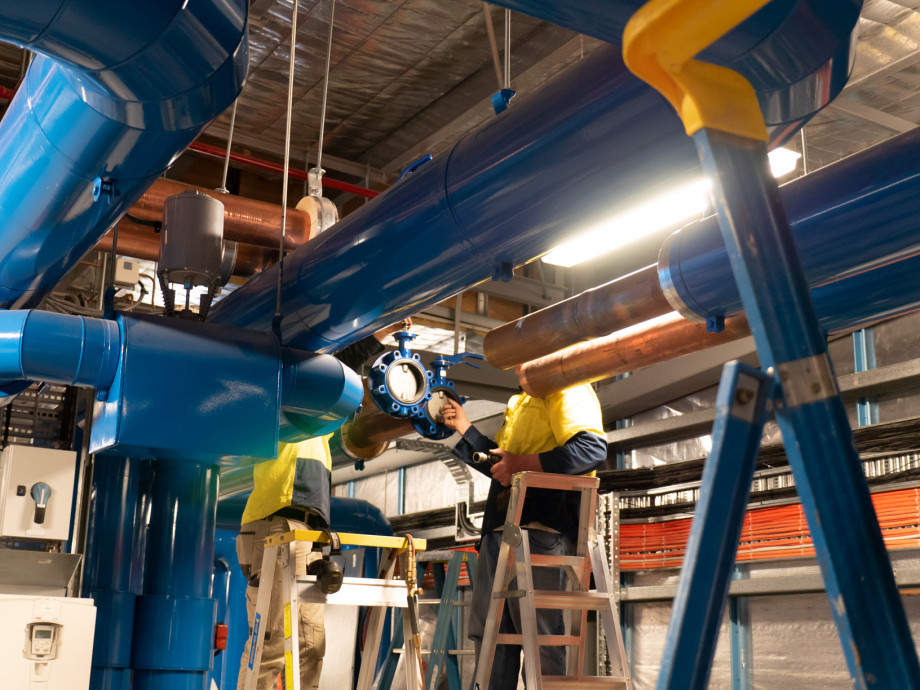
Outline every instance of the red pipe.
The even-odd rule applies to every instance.
[[[259,159],[230,152],[230,160],[251,167],[275,173],[283,174],[284,170],[282,165]],[[325,186],[369,198],[375,198],[380,192],[341,181],[324,177],[321,183]],[[226,150],[217,146],[210,145],[195,141],[187,149],[203,154],[217,157],[222,159],[226,157]],[[295,169],[289,169],[289,176],[301,180],[308,180],[308,173]]]
[[[14,97],[15,91],[6,87],[0,86],[0,99],[6,99],[10,100]]]

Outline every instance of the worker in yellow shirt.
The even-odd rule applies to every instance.
[[[250,582],[246,594],[251,639],[265,538],[297,529],[323,529],[330,526],[331,457],[328,441],[331,435],[291,444],[280,443],[277,458],[255,465],[253,472],[254,488],[246,503],[237,540],[237,555],[244,574]],[[302,602],[299,606],[300,664],[301,687],[305,690],[318,687],[325,650],[325,635],[323,605]],[[256,688],[260,690],[274,690],[277,675],[284,669],[284,635],[281,572],[276,567],[268,618],[264,623],[265,633],[262,657]],[[387,335],[410,326],[412,321],[407,320],[381,330],[335,354],[346,365],[357,371],[364,362],[383,351],[381,343]],[[321,558],[320,552],[312,551],[310,543],[298,542],[294,545],[296,574],[305,575],[310,562]],[[237,688],[242,690],[250,652],[250,642],[246,642]]]
[[[599,402],[592,388],[587,383],[539,399],[523,393],[511,397],[506,411],[504,425],[493,440],[486,437],[470,423],[461,405],[451,400],[441,410],[445,425],[462,435],[453,452],[461,459],[492,478],[484,516],[471,605],[469,636],[474,642],[478,662],[506,515],[508,490],[514,474],[525,470],[565,474],[588,474],[598,468],[606,460],[607,448]],[[521,527],[527,530],[532,554],[572,555],[577,537],[580,497],[578,493],[543,489],[528,489],[523,507]],[[497,645],[488,690],[515,690],[518,686],[521,650],[518,645]],[[566,649],[562,647],[540,646],[540,662],[543,675],[566,675]],[[535,590],[565,590],[566,578],[561,568],[534,568],[533,573]],[[562,611],[540,609],[537,615],[538,635],[561,635],[565,633]],[[499,633],[521,633],[520,611],[516,601],[510,598]],[[502,459],[491,466],[472,462],[474,452],[492,453]]]

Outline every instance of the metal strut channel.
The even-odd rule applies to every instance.
[[[664,94],[681,116],[688,134],[693,137],[705,172],[713,179],[713,192],[720,228],[762,365],[770,376],[779,371],[785,405],[776,405],[777,418],[811,533],[849,670],[857,688],[920,687],[920,666],[854,444],[844,405],[828,372],[827,344],[817,320],[776,185],[769,172],[766,156],[767,131],[753,88],[739,73],[696,60],[695,56],[766,4],[766,0],[651,0],[632,17],[625,31],[624,58],[630,69]],[[757,417],[741,420],[726,407],[717,418],[712,456],[708,460],[666,644],[658,688],[705,688],[708,680],[743,513],[743,506],[759,441]],[[723,460],[733,455],[744,457],[746,473],[725,471]],[[719,397],[729,388],[724,377]],[[718,500],[703,500],[725,490]]]

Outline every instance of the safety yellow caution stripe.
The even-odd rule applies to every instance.
[[[409,548],[408,541],[405,537],[398,537],[343,533],[338,533],[342,545],[349,545],[369,547],[375,547],[404,550]],[[308,530],[294,530],[282,534],[269,537],[264,540],[265,546],[275,546],[296,541],[302,541],[328,543],[328,539],[322,531]],[[427,543],[425,539],[414,538],[414,546],[416,551],[422,551],[426,549]]]

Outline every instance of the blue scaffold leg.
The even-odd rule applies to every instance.
[[[433,571],[437,595],[440,599],[438,616],[432,641],[425,681],[425,688],[437,688],[442,673],[447,674],[449,690],[460,690],[460,679],[457,656],[449,654],[451,650],[456,649],[457,639],[454,628],[454,611],[461,566],[464,560],[464,552],[455,552],[451,557],[445,573],[444,563],[433,563]]]
[[[713,431],[712,451],[705,464],[700,491],[674,602],[658,684],[659,689],[706,688],[721,624],[734,561],[758,454],[768,399],[774,387],[773,377],[743,363],[729,362],[723,370],[716,402],[717,413]]]
[[[920,666],[844,408],[827,353],[827,342],[819,326],[775,184],[769,171],[764,143],[703,127],[693,135],[706,173],[714,180],[713,195],[725,244],[763,369],[774,372],[782,391],[774,409],[809,527],[848,667],[857,688],[920,688]]]

